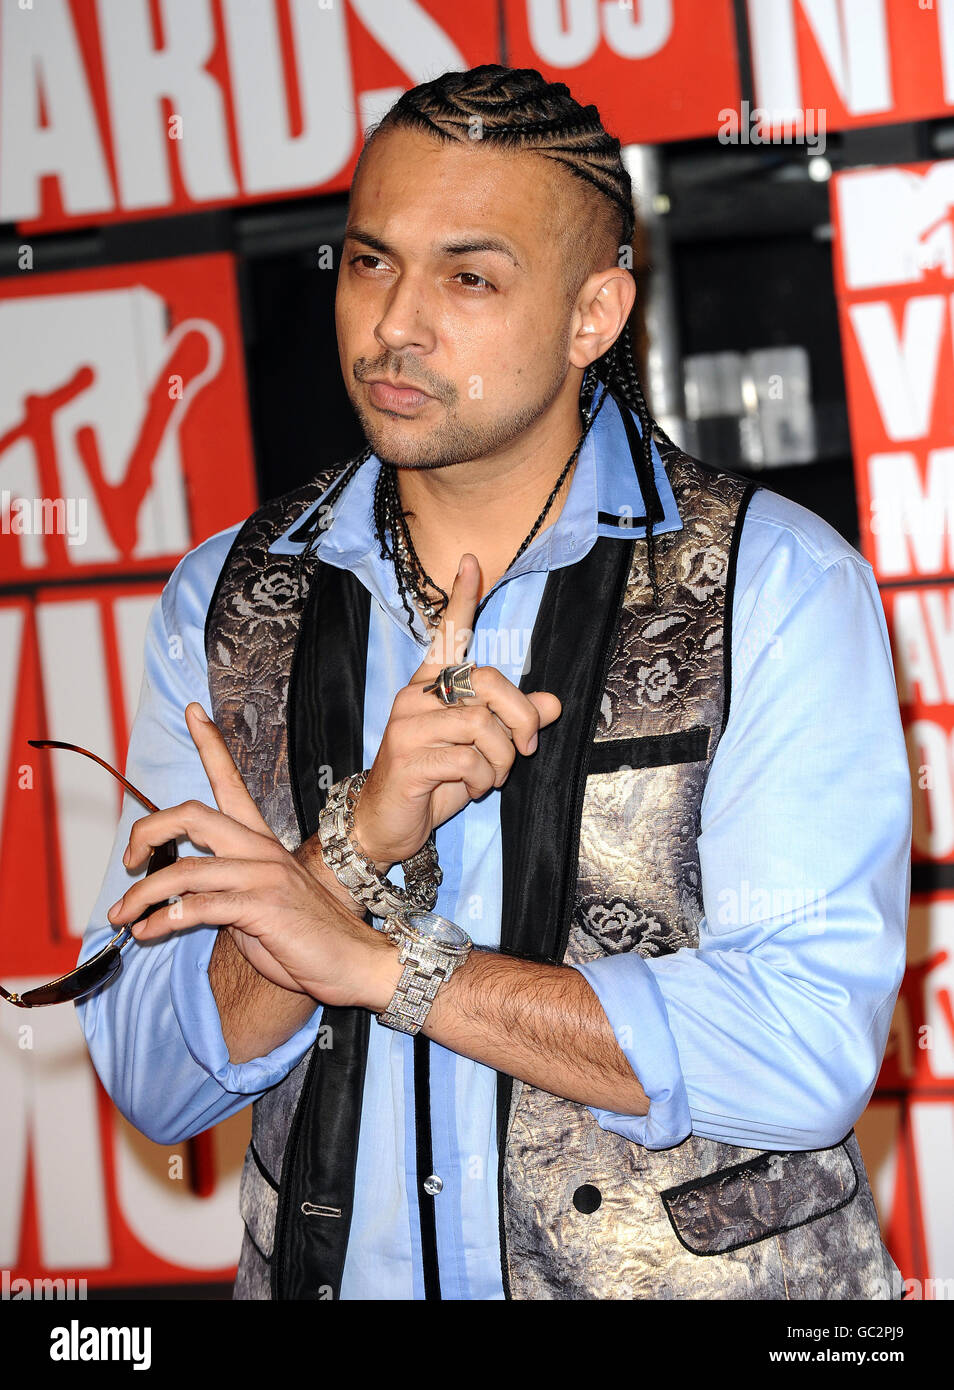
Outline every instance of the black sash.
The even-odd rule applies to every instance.
[[[521,691],[546,690],[557,695],[563,706],[559,719],[541,732],[538,750],[531,758],[518,757],[500,794],[503,867],[501,951],[559,963],[565,952],[576,886],[580,826],[588,763],[636,539],[629,539],[599,538],[581,562],[549,572],[531,639],[531,668],[520,680]],[[338,1298],[352,1215],[361,1106],[371,1017],[363,1008],[325,1008],[322,1021],[333,1029],[331,1048],[313,1050],[284,1156],[272,1267],[272,1296],[277,1299]],[[289,691],[289,767],[302,839],[314,833],[328,784],[362,768],[364,708],[370,593],[350,572],[319,562],[301,627]],[[504,1288],[509,1298],[504,1248],[501,1183],[505,1153],[504,1138],[512,1087],[511,1077],[498,1072],[497,1098],[498,1172]],[[302,1203],[340,1210],[340,1217],[302,1214]]]

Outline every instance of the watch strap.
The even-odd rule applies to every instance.
[[[439,988],[452,974],[469,952],[469,947],[465,951],[452,955],[421,943],[406,941],[401,950],[402,973],[387,1009],[376,1016],[379,1023],[410,1035],[416,1035],[426,1019]]]

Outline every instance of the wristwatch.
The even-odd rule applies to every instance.
[[[384,932],[400,948],[400,960],[404,968],[394,994],[386,1010],[377,1015],[378,1022],[393,1029],[415,1036],[424,1023],[439,988],[465,960],[474,945],[469,935],[455,923],[435,913],[394,913],[385,919]]]

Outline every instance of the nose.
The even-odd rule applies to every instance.
[[[389,290],[384,303],[382,315],[375,328],[375,337],[384,348],[395,351],[418,349],[425,354],[433,349],[435,339],[423,289],[419,282],[405,273],[399,277]]]

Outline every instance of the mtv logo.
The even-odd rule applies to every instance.
[[[198,392],[219,373],[223,357],[222,335],[217,325],[195,317],[168,328],[168,311],[161,294],[143,286],[0,299],[0,341],[17,348],[6,352],[0,387],[0,546],[2,572],[99,566],[181,554],[192,545],[179,435],[182,423]],[[52,525],[24,524],[31,503],[34,517],[56,515],[52,505],[41,512],[38,499],[83,506],[82,544],[68,544]]]
[[[838,175],[834,181],[841,231],[841,246],[846,288],[850,291],[890,286],[954,280],[954,160],[939,162],[918,170],[900,167],[864,170]]]

